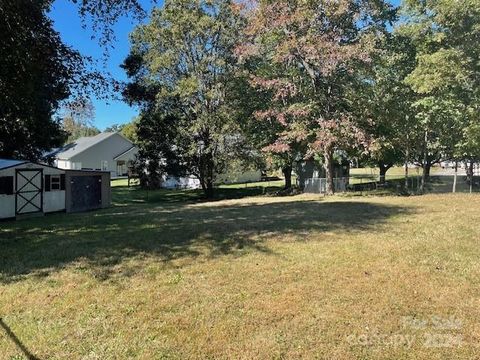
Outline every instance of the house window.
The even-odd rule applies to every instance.
[[[108,161],[102,161],[101,163],[101,167],[102,171],[107,171],[108,169]]]
[[[50,187],[51,191],[60,190],[61,190],[61,185],[60,176],[58,175],[52,175],[50,178]]]
[[[13,180],[13,176],[3,176],[5,177],[0,177],[0,194],[8,195],[12,195],[13,193],[13,185],[14,181]]]

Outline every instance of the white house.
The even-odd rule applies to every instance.
[[[45,156],[55,158],[54,164],[59,168],[69,170],[88,170],[107,171],[111,173],[111,178],[115,178],[127,176],[129,165],[135,158],[138,153],[138,149],[134,144],[119,133],[108,133],[106,132],[92,137],[83,137],[78,139],[72,143],[53,151]],[[217,184],[223,184],[261,181],[262,175],[260,170],[231,169],[224,174],[218,175]],[[181,177],[180,178],[166,175],[163,179],[162,187],[167,188],[186,188],[193,189],[200,188],[200,181],[193,176]]]
[[[262,181],[262,171],[258,169],[248,169],[242,170],[236,169],[238,170],[228,170],[224,173],[218,175],[216,180],[218,184],[228,184],[245,183],[258,182]]]
[[[63,169],[82,170],[92,170],[109,171],[112,178],[127,176],[128,172],[129,163],[133,161],[138,151],[137,147],[129,140],[120,134],[105,132],[92,137],[83,137],[76,140],[74,142],[52,152],[46,155],[55,158],[55,165],[59,168]]]
[[[201,188],[200,182],[197,178],[193,176],[181,177],[175,177],[166,175],[162,177],[162,182],[161,186],[166,189],[197,189]]]

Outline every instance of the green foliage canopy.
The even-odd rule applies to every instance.
[[[235,61],[233,50],[242,25],[239,7],[232,0],[211,0],[207,1],[179,0],[167,0],[162,8],[153,9],[149,23],[138,27],[131,36],[132,48],[124,66],[132,80],[124,92],[127,101],[141,105],[150,122],[154,119],[160,121],[174,118],[175,122],[169,125],[175,127],[175,137],[170,145],[174,147],[185,173],[198,177],[206,195],[211,198],[216,174],[222,172],[227,161],[238,147],[238,127],[234,119],[235,110],[230,104],[231,83],[235,73]],[[166,108],[173,112],[165,116],[154,116],[153,113],[164,113]],[[151,154],[152,158],[159,159],[159,154]],[[142,119],[139,126],[141,132]]]

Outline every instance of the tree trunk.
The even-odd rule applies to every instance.
[[[293,188],[292,187],[292,168],[291,166],[287,166],[287,167],[282,168],[282,172],[284,176],[285,182],[285,190]]]
[[[473,179],[473,171],[474,173],[473,164],[474,164],[473,161],[472,161],[464,163],[466,167],[467,177],[468,181],[472,181]]]
[[[407,133],[407,142],[405,158],[405,173],[405,188],[407,192],[409,188],[409,168],[408,166],[410,158],[410,147],[409,136]],[[408,120],[408,115],[407,118]]]
[[[380,163],[378,164],[380,173],[379,183],[383,185],[386,183],[386,177],[387,171],[394,165],[392,164],[386,164],[382,162],[378,162]]]
[[[324,154],[325,162],[324,166],[326,174],[326,194],[329,195],[333,195],[335,191],[334,185],[333,162],[333,151],[329,149],[327,150],[326,150]]]
[[[426,189],[426,184],[428,180],[430,168],[431,167],[427,165],[428,163],[428,133],[429,132],[425,131],[424,148],[423,160],[422,165],[423,168],[421,186],[421,193],[424,193]]]
[[[469,164],[468,170],[469,186],[469,190],[471,194],[473,191],[474,173],[474,162],[472,159]]]
[[[213,182],[211,179],[203,178],[202,178],[198,180],[200,180],[200,184],[204,193],[205,198],[210,199],[212,199],[214,196],[214,189]]]
[[[211,153],[207,153],[202,156],[199,166],[200,168],[199,172],[200,174],[200,181],[204,194],[207,199],[212,199],[214,195],[214,165],[213,156]]]
[[[426,182],[428,183],[430,180],[430,178],[432,163],[428,161],[427,162],[424,168],[425,170]]]
[[[213,183],[211,180],[207,180],[204,192],[205,192],[205,197],[208,199],[212,199],[214,196],[214,190]]]
[[[427,165],[429,164],[424,162],[422,172],[421,184],[420,189],[422,193],[424,193],[426,189],[426,184],[428,183],[430,175],[430,169],[431,165]]]
[[[458,161],[455,161],[455,169],[454,176],[453,187],[452,192],[455,193],[456,193],[457,184],[458,172]]]

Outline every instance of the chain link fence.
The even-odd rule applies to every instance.
[[[480,176],[474,176],[471,182],[466,175],[458,176],[455,181],[455,176],[445,175],[436,175],[430,176],[424,186],[422,186],[422,176],[411,176],[407,178],[398,175],[381,177],[377,175],[361,175],[334,179],[334,188],[336,193],[353,192],[351,193],[392,194],[449,193],[455,192],[462,193],[480,193]],[[327,182],[325,178],[313,178],[305,180],[304,193],[323,194],[326,192],[326,184]]]

